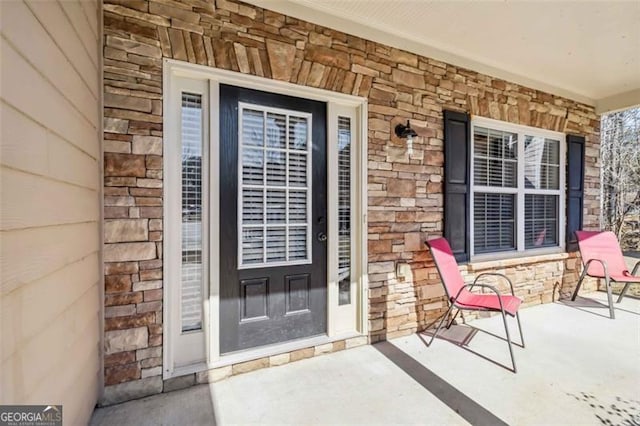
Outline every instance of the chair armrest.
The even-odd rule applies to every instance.
[[[606,261],[599,259],[597,259],[593,258],[595,259],[590,259],[586,262],[584,266],[585,270],[584,272],[588,275],[588,269],[591,263],[595,261],[600,263],[603,267],[605,275],[605,277],[608,281],[609,275]]]
[[[476,285],[477,282],[481,277],[486,276],[495,276],[503,278],[509,283],[510,289],[513,296],[515,296],[513,284],[511,280],[505,275],[500,273],[494,272],[485,272],[487,273],[482,273],[477,276],[476,277],[472,285]]]
[[[475,284],[466,284],[462,287],[460,289],[456,295],[453,301],[454,305],[457,301],[458,297],[460,296],[462,292],[465,288],[469,287],[470,289],[476,286],[487,288],[494,292],[498,297],[499,302],[501,311],[504,312],[503,305],[500,293],[496,287],[486,284],[479,284],[473,283]]]

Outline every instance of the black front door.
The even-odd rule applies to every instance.
[[[326,172],[326,104],[319,102],[230,86],[220,85],[220,352],[224,353],[326,333],[326,243],[327,221]]]

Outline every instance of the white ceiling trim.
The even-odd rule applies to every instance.
[[[640,106],[640,88],[635,90],[629,91],[612,96],[597,100],[596,105],[596,113],[601,114],[618,111]]]
[[[243,0],[249,3],[270,10],[340,31],[369,40],[438,60],[453,65],[466,68],[477,72],[542,91],[571,99],[592,106],[596,106],[596,99],[591,98],[567,89],[530,78],[523,75],[514,73],[471,59],[458,55],[397,35],[385,28],[373,28],[352,18],[347,19],[330,14],[321,10],[313,9],[290,0]]]

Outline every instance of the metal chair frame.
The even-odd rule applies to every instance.
[[[443,283],[448,300],[450,305],[447,311],[442,317],[438,325],[427,346],[430,346],[437,335],[440,331],[445,320],[450,314],[454,307],[458,310],[446,328],[450,327],[458,313],[463,310],[501,312],[502,318],[514,373],[517,373],[517,369],[509,331],[506,318],[506,313],[504,309],[500,293],[494,286],[487,284],[479,284],[477,281],[484,276],[496,276],[504,278],[509,284],[512,296],[515,296],[513,283],[506,275],[494,272],[482,273],[477,276],[472,284],[466,284],[462,286],[452,301],[446,285]],[[476,286],[489,289],[497,295],[500,306],[500,310],[481,307],[474,307],[458,304],[457,300],[466,287],[470,291]],[[522,346],[524,349],[525,345],[518,310],[516,312],[516,317]],[[436,268],[444,282],[444,278],[436,261]]]
[[[588,276],[595,278],[603,278],[601,277],[588,274],[590,264],[595,261],[600,263],[603,267],[604,271],[606,288],[608,300],[610,316],[611,319],[615,319],[614,305],[612,300],[613,298],[612,294],[611,281],[615,282],[626,283],[617,299],[616,303],[620,303],[632,282],[619,281],[610,278],[606,261],[604,260],[594,258],[587,261],[580,276],[578,283],[570,300],[575,301],[579,290],[585,277]],[[637,272],[640,267],[640,260],[635,265],[631,275],[636,276]]]

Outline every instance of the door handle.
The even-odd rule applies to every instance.
[[[317,235],[317,240],[321,242],[323,242],[327,241],[328,237],[327,236],[324,232],[319,232]]]

